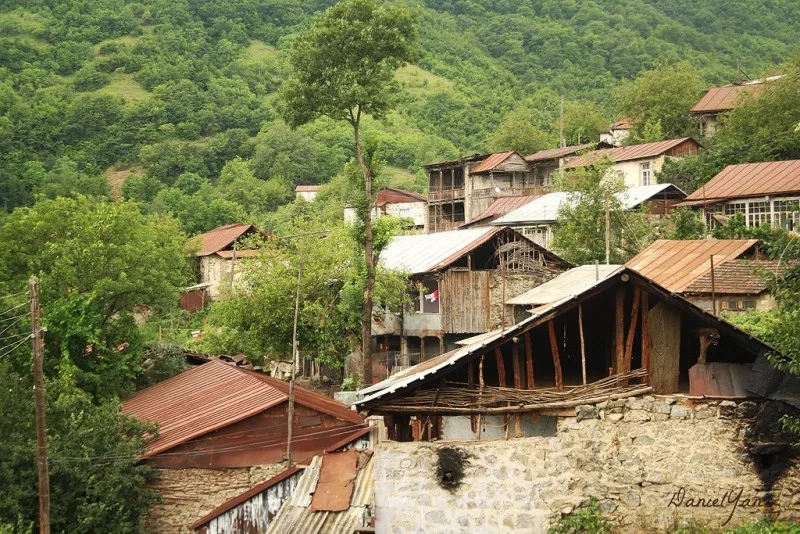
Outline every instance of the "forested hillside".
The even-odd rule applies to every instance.
[[[351,154],[349,133],[344,126],[321,120],[294,131],[282,123],[276,91],[287,74],[286,51],[291,39],[331,2],[169,0],[9,0],[0,13],[0,201],[7,211],[36,199],[80,192],[138,199],[147,211],[173,213],[189,234],[239,219],[257,219],[290,199],[295,184],[325,183],[340,171]],[[398,108],[383,124],[366,124],[367,132],[381,141],[381,155],[388,163],[387,180],[412,189],[424,187],[415,175],[421,163],[468,152],[502,148],[504,137],[495,133],[505,119],[506,129],[514,127],[515,111],[536,128],[537,140],[530,149],[554,144],[560,97],[565,97],[566,133],[571,142],[585,140],[620,113],[611,94],[621,82],[657,65],[687,61],[708,84],[755,76],[786,59],[800,35],[800,5],[780,0],[757,6],[747,0],[692,2],[683,0],[559,1],[502,2],[467,0],[419,4],[422,60],[397,74],[404,88]]]

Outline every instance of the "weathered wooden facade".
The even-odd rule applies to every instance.
[[[382,265],[386,268],[411,274],[412,304],[401,314],[386,313],[372,322],[377,354],[392,355],[379,375],[387,376],[393,368],[404,367],[442,353],[454,346],[456,341],[472,335],[484,333],[512,322],[512,316],[506,313],[504,301],[548,280],[570,267],[569,263],[511,229],[500,227],[484,227],[471,229],[394,238],[381,255]]]
[[[356,404],[359,410],[385,416],[391,440],[478,439],[500,427],[506,438],[545,433],[548,415],[572,411],[579,405],[651,393],[672,393],[690,390],[690,368],[695,377],[704,376],[710,364],[730,375],[730,395],[746,390],[744,381],[755,358],[770,350],[766,345],[719,318],[704,311],[625,266],[544,306],[533,308],[529,318],[471,344],[401,372],[382,383],[363,390]]]

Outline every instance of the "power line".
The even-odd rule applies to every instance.
[[[11,354],[14,350],[24,343],[28,341],[30,334],[26,334],[26,337],[15,343],[11,345],[8,345],[0,350],[8,349],[0,355],[0,360]]]

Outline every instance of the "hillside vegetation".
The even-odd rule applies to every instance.
[[[40,198],[69,194],[120,195],[140,201],[147,211],[172,213],[190,234],[238,219],[256,219],[291,199],[294,185],[328,182],[351,156],[348,130],[341,125],[322,120],[293,131],[282,124],[276,91],[287,74],[286,52],[290,42],[328,2],[240,0],[235,2],[146,0],[130,3],[119,0],[9,0],[0,9],[0,200],[7,211]],[[720,83],[769,71],[789,56],[800,34],[800,5],[786,0],[756,7],[747,0],[692,2],[682,0],[558,1],[506,2],[459,0],[418,4],[423,59],[397,72],[403,89],[397,109],[382,124],[366,123],[366,131],[381,142],[381,154],[391,168],[386,180],[409,188],[424,189],[418,170],[423,163],[460,154],[506,147],[520,121],[534,129],[534,140],[520,146],[535,149],[554,145],[561,96],[565,101],[566,134],[570,143],[585,140],[623,111],[613,97],[615,87],[650,68],[683,61],[705,84]]]

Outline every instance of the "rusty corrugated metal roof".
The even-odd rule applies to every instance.
[[[755,95],[761,92],[765,87],[765,83],[777,80],[784,77],[781,75],[775,75],[762,80],[756,80],[730,84],[709,89],[697,103],[689,111],[693,113],[705,113],[726,111],[732,109],[741,95],[746,94]]]
[[[197,256],[207,256],[218,252],[230,246],[240,237],[246,233],[253,231],[258,231],[253,225],[236,223],[219,227],[194,237],[189,241],[194,245],[198,245]]]
[[[578,294],[600,281],[612,275],[623,267],[620,265],[586,265],[573,268],[546,282],[516,297],[507,300],[505,304],[529,306],[539,306],[549,304]]]
[[[687,196],[686,201],[718,200],[735,198],[794,193],[800,192],[800,160],[752,163],[730,165],[714,177],[703,186]]]
[[[714,256],[715,268],[730,260],[737,259],[756,248],[759,240],[725,240],[710,239],[706,240],[657,240],[643,250],[628,262],[626,266],[635,270],[672,292],[681,293],[696,280],[710,271],[710,255]]]
[[[282,381],[254,371],[250,371],[216,360],[212,360],[138,392],[123,402],[122,412],[143,421],[157,423],[159,427],[159,438],[148,443],[144,458],[156,455],[195,438],[220,429],[252,416],[288,400],[288,384]],[[343,404],[301,387],[295,387],[295,398],[297,403],[346,421],[357,423],[364,423],[360,416]]]
[[[730,294],[757,295],[767,290],[767,280],[771,277],[780,277],[788,265],[776,260],[732,260],[722,263],[718,268],[715,262],[713,290],[718,294]],[[711,273],[709,272],[698,278],[687,287],[684,292],[690,294],[710,294],[712,290],[712,284]]]
[[[388,204],[406,203],[427,202],[427,197],[415,192],[396,188],[384,187],[378,194],[376,200],[376,205],[381,206]]]
[[[485,210],[468,222],[461,225],[461,228],[478,225],[476,223],[487,222],[512,211],[527,204],[533,200],[543,195],[532,195],[526,196],[503,197],[496,200]]]
[[[596,143],[587,143],[585,144],[577,145],[544,150],[535,153],[524,157],[525,160],[532,163],[540,161],[555,159],[574,154],[580,151],[596,146]]]
[[[516,152],[513,151],[493,153],[473,168],[470,172],[475,173],[487,172],[494,169]]]
[[[320,185],[297,185],[295,189],[295,192],[319,192],[322,186]]]
[[[475,161],[479,161],[485,159],[492,154],[480,154],[476,153],[471,155],[462,157],[457,159],[450,160],[446,160],[424,164],[423,168],[446,166],[461,165],[471,162]]]
[[[302,475],[293,495],[284,504],[269,526],[268,534],[351,534],[356,528],[367,526],[370,509],[374,509],[374,462],[372,451],[358,451],[363,458],[359,464],[348,509],[338,512],[323,511],[312,512],[310,508],[313,494],[317,487],[321,471],[323,457],[316,457]]]
[[[684,143],[693,143],[698,146],[700,145],[696,141],[689,137],[676,139],[597,150],[588,153],[578,157],[568,162],[564,167],[572,168],[590,164],[598,161],[605,157],[616,163],[659,156]]]

